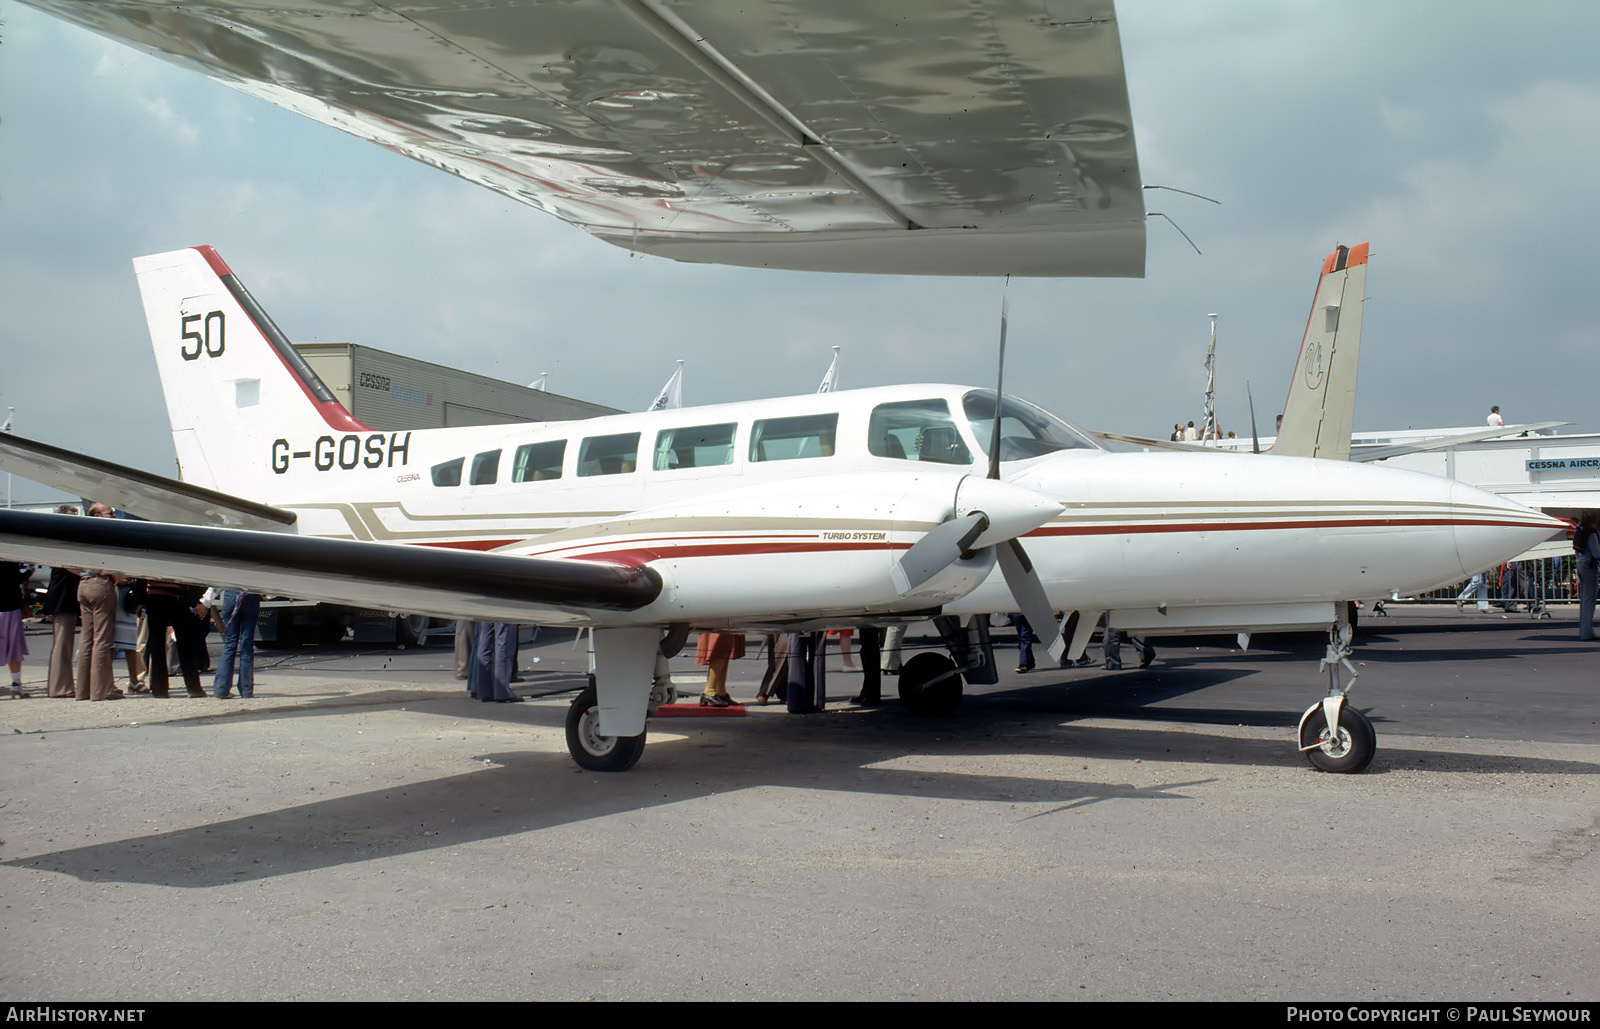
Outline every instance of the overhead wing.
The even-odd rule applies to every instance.
[[[1507,438],[1534,433],[1571,423],[1554,421],[1520,425],[1493,427],[1472,432],[1438,437],[1412,443],[1355,450],[1352,454],[1352,460],[1363,462],[1377,461],[1404,455],[1442,449],[1453,445],[1491,439]]]
[[[1111,0],[645,0],[205,0],[23,0],[32,6],[213,76],[236,87],[554,214],[613,244],[678,260],[795,269],[910,274],[1143,276],[1144,208],[1118,31]]]
[[[0,557],[52,565],[106,570],[132,576],[241,588],[363,607],[459,618],[552,624],[592,620],[595,612],[625,612],[646,606],[660,594],[661,577],[648,567],[628,568],[575,560],[542,559],[448,549],[319,538],[248,530],[0,511]]]
[[[0,469],[90,500],[106,503],[142,518],[157,521],[277,530],[293,525],[298,517],[292,512],[77,453],[7,433],[0,433]]]

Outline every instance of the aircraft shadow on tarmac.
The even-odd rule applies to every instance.
[[[1098,803],[1183,801],[1216,779],[1190,778],[1144,786],[1039,776],[941,771],[930,765],[977,758],[985,766],[1013,758],[1042,758],[1062,763],[1131,759],[1282,767],[1285,774],[1318,779],[1315,788],[1337,788],[1337,779],[1309,770],[1281,737],[1258,739],[1149,725],[1151,709],[1137,709],[1137,727],[1078,726],[1073,720],[1105,715],[1084,709],[1067,688],[1069,712],[1030,697],[1028,710],[1012,705],[1011,691],[1001,691],[999,704],[978,696],[954,718],[937,722],[907,716],[894,705],[872,710],[654,723],[656,734],[639,769],[621,776],[579,772],[564,752],[526,750],[482,755],[473,771],[169,831],[11,859],[5,865],[70,875],[82,880],[203,888],[443,848],[751,789],[800,789],[890,795],[908,799],[964,800],[1045,806],[1018,817],[1040,817]],[[1402,768],[1441,771],[1597,774],[1600,764],[1391,747],[1381,749],[1369,775]],[[565,710],[560,704],[495,705],[494,720],[559,730]],[[465,716],[487,706],[461,698],[451,713]],[[1114,683],[1094,683],[1085,695],[1116,690]],[[1238,713],[1258,725],[1262,711]]]
[[[1141,786],[1023,777],[943,773],[868,766],[905,756],[905,749],[877,744],[868,760],[846,768],[833,747],[807,753],[798,761],[773,760],[769,749],[749,760],[708,767],[707,745],[685,737],[651,744],[651,767],[620,776],[576,772],[565,753],[510,752],[481,756],[488,765],[480,770],[181,829],[9,860],[4,865],[67,874],[85,881],[154,884],[191,888],[204,888],[449,847],[753,788],[786,788],[887,794],[913,798],[1050,803],[1054,812],[1112,800],[1154,801],[1187,799],[1183,790],[1215,781],[1206,779]]]

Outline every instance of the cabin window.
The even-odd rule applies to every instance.
[[[874,408],[869,422],[868,447],[870,453],[879,457],[961,465],[972,464],[971,452],[962,440],[950,416],[948,404],[942,398],[882,404]]]
[[[522,445],[518,447],[514,454],[512,469],[512,482],[544,481],[561,478],[567,440],[556,440]]]
[[[749,452],[751,461],[772,461],[827,457],[834,456],[837,413],[757,420],[753,427]]]
[[[431,470],[432,483],[436,486],[460,486],[465,458],[458,458],[433,466]]]
[[[1019,398],[1007,395],[1001,408],[1000,457],[1002,461],[1020,460],[1069,449],[1102,449],[1077,428],[1060,417]],[[963,400],[964,411],[974,436],[986,453],[993,435],[996,395],[993,390],[974,390],[966,394]]]
[[[640,433],[629,433],[587,438],[582,441],[578,457],[578,476],[590,476],[632,473],[636,468]]]
[[[479,453],[475,456],[472,462],[469,483],[473,485],[484,485],[497,483],[498,466],[502,450],[497,449],[492,451]]]
[[[655,445],[653,467],[657,471],[730,465],[733,460],[733,440],[736,422],[665,430],[658,433]]]

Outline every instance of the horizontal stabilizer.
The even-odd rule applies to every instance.
[[[7,433],[0,433],[0,469],[95,502],[105,503],[143,519],[193,525],[210,525],[278,531],[295,523],[297,516],[292,512],[77,453]]]
[[[332,539],[238,529],[0,511],[0,557],[207,585],[239,587],[263,593],[444,617],[527,623],[559,624],[580,619],[591,620],[594,611],[632,611],[650,604],[661,593],[661,577],[651,569],[426,547]]]

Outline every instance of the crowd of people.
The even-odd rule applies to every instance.
[[[200,676],[211,673],[211,696],[223,699],[233,696],[254,696],[254,639],[260,596],[240,590],[206,590],[170,581],[130,578],[98,570],[52,567],[42,611],[52,628],[45,696],[104,703],[137,693],[163,698],[170,696],[170,662],[176,662],[188,697],[207,697]],[[31,696],[21,679],[22,660],[29,654],[23,623],[27,586],[36,568],[26,562],[0,562],[0,657],[11,671],[10,696],[18,699]],[[205,637],[214,629],[222,635],[222,654],[213,669]],[[91,503],[86,513],[90,517],[120,517],[108,504]],[[125,690],[116,683],[116,661],[120,654],[126,671]],[[78,508],[61,504],[55,513],[77,516]]]

